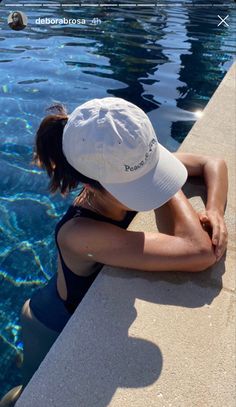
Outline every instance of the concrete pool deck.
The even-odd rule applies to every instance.
[[[181,146],[179,151],[221,156],[227,161],[230,181],[226,217],[229,233],[229,242],[226,258],[210,269],[202,273],[158,272],[154,273],[112,268],[105,266],[100,274],[33,377],[17,402],[15,407],[106,407],[145,407],[235,407],[235,260],[236,246],[235,209],[236,200],[235,169],[236,147],[235,140],[236,94],[235,90],[236,62],[228,72],[206,107],[203,115],[194,126]],[[190,180],[186,186],[185,191],[196,210],[202,210],[205,189],[199,180]],[[138,214],[128,229],[144,231],[156,231],[154,211]]]

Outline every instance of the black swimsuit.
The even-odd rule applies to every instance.
[[[136,211],[128,211],[125,217],[122,221],[116,221],[87,209],[80,206],[75,206],[71,205],[65,214],[55,227],[55,239],[59,254],[67,288],[67,300],[63,301],[60,297],[57,290],[57,273],[51,278],[47,285],[35,291],[32,296],[30,302],[30,307],[37,319],[49,328],[59,332],[62,330],[72,314],[82,300],[91,285],[102,268],[104,264],[100,263],[94,263],[94,274],[87,276],[79,276],[72,272],[66,265],[62,257],[57,241],[57,237],[60,227],[69,220],[76,217],[91,218],[96,220],[113,224],[122,228],[126,229],[137,213]]]

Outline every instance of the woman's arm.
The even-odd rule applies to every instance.
[[[219,158],[213,158],[208,156],[194,155],[196,154],[175,153],[175,156],[184,164],[187,169],[189,176],[203,176],[207,187],[207,199],[206,210],[217,210],[223,215],[227,197],[228,185],[227,167],[225,161]]]
[[[224,219],[224,211],[227,199],[228,183],[227,167],[225,162],[223,159],[200,155],[180,153],[175,153],[175,156],[186,166],[189,176],[202,176],[205,181],[207,189],[207,197],[206,210],[199,215],[201,222],[206,225],[210,225],[212,229],[212,242],[215,247],[215,253],[218,260],[221,257],[225,251],[227,244],[227,231]]]
[[[58,241],[63,254],[63,247],[69,255],[76,258],[81,261],[97,262],[111,266],[135,269],[145,271],[186,271],[191,272],[201,271],[206,269],[214,264],[216,260],[211,241],[207,232],[203,229],[196,213],[182,191],[180,191],[160,208],[156,209],[157,217],[164,215],[164,223],[166,223],[166,219],[171,220],[172,235],[158,232],[138,232],[126,230],[106,222],[97,221],[93,219],[82,218],[76,218],[72,224],[63,226],[63,231],[59,230]]]

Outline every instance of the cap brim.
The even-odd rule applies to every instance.
[[[105,189],[124,205],[132,210],[139,211],[147,211],[158,208],[168,201],[180,190],[186,181],[187,177],[187,171],[184,165],[171,153],[159,143],[160,156],[159,154],[159,160],[157,164],[153,169],[143,176],[135,181],[123,183],[101,183]]]

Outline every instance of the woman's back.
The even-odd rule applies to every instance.
[[[64,243],[66,240],[67,235],[69,235],[75,221],[78,225],[78,218],[88,219],[92,219],[96,221],[110,223],[115,225],[123,229],[127,228],[137,212],[135,211],[131,211],[127,212],[125,218],[120,221],[113,220],[84,207],[83,206],[71,205],[66,213],[56,226],[55,233],[55,239],[59,254],[58,271],[58,277],[57,286],[59,295],[65,302],[66,308],[71,312],[73,312],[80,302],[96,277],[104,264],[95,261],[89,256],[86,260],[79,256],[79,253],[73,253]],[[79,224],[78,226],[78,239],[79,237]]]

